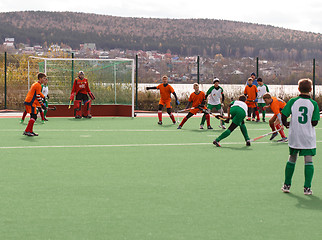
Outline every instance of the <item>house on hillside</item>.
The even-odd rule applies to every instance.
[[[7,49],[15,49],[14,42],[15,41],[14,38],[5,38],[5,40],[3,44],[4,48]]]

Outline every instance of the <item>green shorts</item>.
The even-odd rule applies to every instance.
[[[258,107],[263,107],[267,104],[263,103],[257,103],[258,105]]]
[[[211,110],[214,108],[218,111],[221,109],[221,104],[214,105],[208,104],[207,103],[207,108]]]
[[[289,147],[289,154],[292,155],[297,155],[299,152],[299,156],[315,156],[316,154],[316,148],[310,149],[296,149]]]
[[[243,121],[246,116],[246,114],[244,110],[243,108],[242,110],[242,108],[238,106],[235,106],[230,109],[230,113],[232,120],[232,122],[239,126],[241,126],[241,125]]]

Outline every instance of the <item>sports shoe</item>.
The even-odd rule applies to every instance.
[[[304,195],[312,195],[313,193],[313,192],[310,188],[306,187],[304,187]]]
[[[208,131],[209,130],[213,129],[210,124],[209,126],[207,126]]]
[[[251,146],[251,141],[249,140],[246,141],[246,146]]]
[[[246,121],[251,121],[251,119],[249,118],[247,118]]]
[[[226,128],[226,126],[225,125],[221,125],[221,128],[225,130]]]
[[[160,121],[159,120],[158,125],[162,125],[162,121]]]
[[[273,140],[278,134],[276,131],[275,134],[274,132],[270,138],[270,140]]]
[[[277,141],[278,142],[288,142],[288,138],[286,137],[284,138],[283,138]]]
[[[200,129],[204,129],[203,125],[200,125]]]
[[[93,118],[91,117],[93,116],[89,114],[87,117],[89,119]]]
[[[222,146],[219,144],[220,143],[215,140],[213,142],[213,143],[215,146],[220,147]]]
[[[31,132],[27,132],[25,131],[24,130],[23,135],[30,136],[34,136]]]
[[[290,191],[290,189],[291,185],[284,184],[281,189],[284,193],[289,193]]]
[[[31,132],[32,136],[38,136],[38,134],[33,132]]]
[[[48,121],[48,119],[46,118],[44,118],[44,121]]]
[[[83,117],[79,115],[77,115],[76,114],[75,119],[81,119]]]
[[[44,124],[45,122],[45,120],[41,120],[41,123]]]
[[[255,121],[255,118],[252,118],[252,121]]]
[[[256,119],[256,122],[260,122],[260,119]]]
[[[177,128],[177,129],[181,129],[183,127],[179,125]]]
[[[24,121],[22,118],[20,121],[20,123],[21,125]]]
[[[265,122],[266,122],[265,118],[263,118],[262,121]]]

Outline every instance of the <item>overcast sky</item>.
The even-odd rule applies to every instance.
[[[271,25],[290,29],[322,33],[322,0],[276,0],[264,1],[242,0],[199,0],[195,1],[183,0],[88,0],[57,0],[53,1],[43,0],[0,0],[0,12],[32,10],[59,11],[65,11],[94,13],[107,15],[131,17],[173,18],[201,18],[218,19],[239,21]]]

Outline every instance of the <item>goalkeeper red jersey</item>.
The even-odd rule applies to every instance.
[[[81,93],[86,94],[90,92],[90,90],[88,85],[88,81],[85,77],[82,81],[80,78],[76,78],[73,85],[72,92],[71,90],[72,94],[74,91],[76,94]]]

